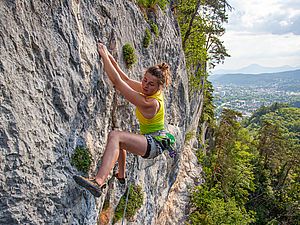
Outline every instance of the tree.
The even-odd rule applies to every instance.
[[[228,109],[224,109],[221,116],[220,124],[216,132],[216,146],[214,151],[216,152],[216,163],[215,167],[218,172],[215,176],[220,183],[224,196],[235,197],[235,199],[243,205],[247,200],[249,190],[254,190],[254,186],[253,179],[254,181],[253,168],[251,164],[251,159],[253,158],[252,149],[252,142],[253,140],[250,136],[247,130],[243,128],[238,120],[242,117],[241,113]]]
[[[253,167],[251,161],[253,157],[252,150],[252,139],[246,129],[243,128],[238,120],[242,114],[229,109],[224,109],[219,126],[217,127],[215,139],[216,141],[215,148],[205,154],[200,150],[198,156],[204,172],[205,183],[197,187],[193,193],[192,201],[196,207],[190,218],[192,224],[248,224],[254,220],[251,211],[247,211],[244,205],[248,199],[249,191],[254,191],[254,180]]]
[[[182,43],[188,60],[188,64],[195,72],[195,74],[206,72],[208,62],[211,69],[216,65],[223,62],[225,58],[229,56],[220,38],[225,32],[223,24],[228,22],[227,10],[231,10],[232,9],[226,0],[179,0],[177,4],[178,10],[177,18],[180,26],[181,34],[183,38]]]
[[[270,121],[265,120],[262,125],[262,126],[259,131],[259,145],[258,147],[259,151],[259,155],[262,161],[264,169],[265,168],[270,168],[272,167],[274,171],[278,167],[278,163],[283,160],[281,160],[283,156],[284,152],[286,152],[286,142],[283,136],[283,131],[278,124],[275,124]]]
[[[257,110],[250,119],[250,123],[247,124],[250,129],[257,133],[258,144],[256,157],[252,164],[255,166],[255,181],[256,187],[255,191],[251,193],[250,198],[246,205],[248,209],[256,211],[256,218],[257,224],[297,224],[300,218],[299,192],[300,188],[299,176],[300,168],[300,138],[299,134],[300,116],[300,109],[292,108],[287,105],[281,104],[274,104],[268,107],[265,106]]]

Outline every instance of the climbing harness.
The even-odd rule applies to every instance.
[[[166,135],[162,135],[154,136],[154,138],[159,144],[162,149],[162,151],[167,150],[169,152],[169,156],[172,158],[175,158],[176,154],[177,154],[175,150],[174,149],[175,138],[172,134],[168,133],[164,134]]]

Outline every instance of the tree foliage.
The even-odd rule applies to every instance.
[[[214,128],[215,124],[215,115],[214,113],[215,107],[213,103],[213,87],[210,81],[207,80],[205,83],[204,94],[203,93],[204,100],[203,100],[205,104],[203,107],[203,110],[201,115],[200,122],[201,124],[205,121],[209,124],[211,128]]]
[[[207,121],[209,125],[212,125],[214,120],[214,107],[212,99],[212,95],[213,89],[211,83],[207,80],[209,69],[224,61],[225,57],[229,56],[220,38],[224,33],[225,30],[223,26],[227,21],[227,10],[231,10],[231,7],[226,0],[179,0],[174,3],[176,11],[176,16],[180,29],[182,39],[182,43],[185,55],[190,84],[190,94],[200,90],[204,92],[204,107],[201,122]]]
[[[199,151],[198,158],[203,168],[205,183],[195,188],[191,198],[195,209],[190,216],[190,224],[299,224],[300,218],[300,206],[299,202],[300,196],[300,138],[299,133],[300,109],[291,107],[285,104],[275,104],[268,107],[265,106],[257,110],[247,122],[240,123],[240,113],[226,108],[222,113],[221,119],[215,133],[215,147],[206,152]],[[242,124],[248,126],[243,128]]]
[[[229,56],[220,38],[224,34],[225,30],[223,24],[227,22],[227,10],[232,8],[231,7],[226,0],[179,0],[177,4],[177,18],[180,28],[182,38],[182,42],[186,57],[188,69],[196,77],[206,76],[207,72],[207,65],[211,68],[224,61],[225,57]]]
[[[299,134],[300,124],[300,109],[289,107],[285,104],[276,104],[266,107],[261,107],[250,119],[256,126],[248,123],[249,128],[255,131],[258,141],[257,152],[257,156],[254,161],[256,178],[255,177],[256,189],[251,194],[250,200],[247,204],[247,208],[257,211],[257,224],[277,223],[282,224],[297,224],[300,219],[300,206],[299,202],[300,196],[299,170],[300,158],[300,138]]]
[[[200,150],[198,155],[200,163],[202,164],[205,178],[205,183],[197,187],[193,193],[192,201],[195,207],[194,212],[190,215],[191,224],[249,224],[253,219],[253,215],[252,211],[247,211],[244,205],[248,199],[249,191],[254,191],[254,181],[253,166],[251,166],[251,162],[253,155],[251,147],[253,141],[246,129],[243,128],[238,121],[242,114],[226,108],[223,112],[220,123],[216,130],[215,147],[209,152],[205,154]]]

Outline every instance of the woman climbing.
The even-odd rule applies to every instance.
[[[112,130],[109,134],[101,165],[95,177],[93,178],[87,178],[80,176],[73,176],[76,183],[90,191],[94,196],[99,197],[101,194],[101,190],[104,186],[107,177],[118,160],[118,171],[115,175],[120,182],[125,182],[126,156],[126,151],[142,156],[144,158],[154,158],[162,153],[162,151],[168,149],[171,156],[170,141],[170,135],[165,131],[164,120],[164,102],[162,90],[169,82],[170,76],[169,66],[165,63],[159,64],[151,67],[147,69],[141,82],[130,79],[122,70],[103,44],[99,42],[98,47],[98,51],[104,63],[104,70],[115,87],[127,100],[136,106],[136,115],[140,125],[140,134],[136,134],[123,131]]]

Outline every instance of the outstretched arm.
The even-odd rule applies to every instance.
[[[124,81],[132,88],[136,91],[138,92],[142,92],[141,86],[141,82],[139,82],[135,80],[131,79],[125,74],[116,61],[109,51],[107,51],[108,56],[112,64],[119,74]]]
[[[108,52],[106,48],[103,44],[99,43],[98,46],[98,50],[100,55],[101,55],[104,65],[104,69],[107,74],[109,78],[115,86],[116,89],[119,90],[122,95],[130,102],[139,108],[144,116],[146,115],[150,118],[155,115],[156,112],[159,107],[157,100],[153,99],[147,99],[143,96],[137,91],[135,90],[121,78],[121,76],[113,65],[109,57]]]

